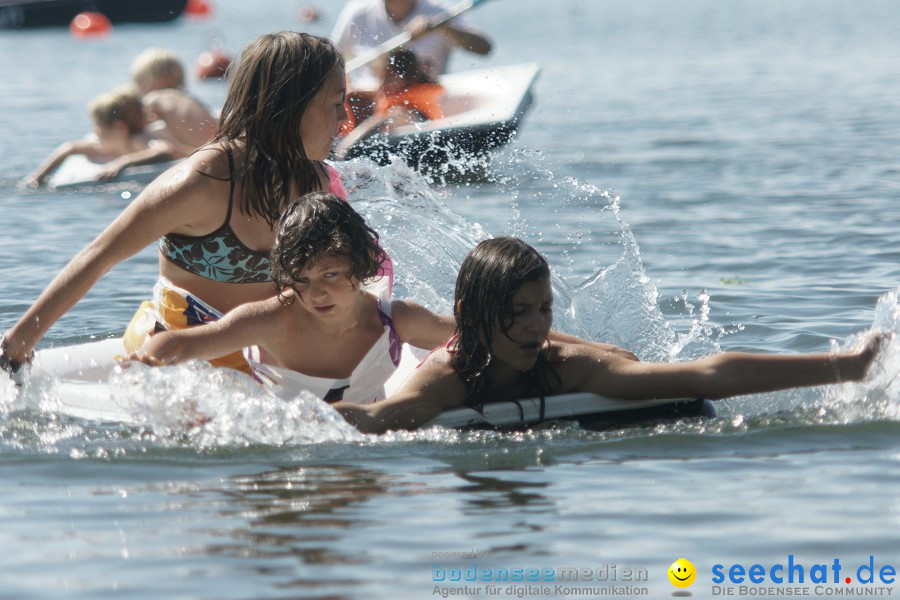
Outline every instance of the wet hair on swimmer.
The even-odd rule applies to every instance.
[[[287,208],[279,223],[276,240],[270,256],[272,277],[281,300],[287,303],[293,302],[293,298],[287,300],[283,293],[286,288],[292,288],[302,270],[310,266],[322,257],[328,255],[348,256],[351,262],[350,277],[354,284],[377,277],[385,254],[378,244],[378,235],[346,201],[331,193],[315,192],[302,197]]]
[[[260,216],[273,227],[280,217],[283,208],[299,195],[319,189],[324,167],[308,158],[300,133],[301,120],[314,96],[321,90],[335,69],[343,69],[343,58],[332,42],[325,38],[297,32],[284,31],[258,36],[245,47],[235,67],[228,73],[231,81],[221,112],[219,130],[213,140],[230,146],[243,145],[244,160],[240,162],[235,175],[243,190],[240,206],[241,213]]]
[[[458,275],[455,292],[454,313],[457,329],[457,337],[451,359],[452,365],[469,388],[469,405],[482,407],[491,384],[489,370],[495,330],[499,329],[504,335],[515,321],[512,304],[513,296],[524,283],[537,281],[550,277],[550,267],[545,258],[530,245],[515,237],[500,237],[480,242],[464,260]],[[547,377],[551,373],[555,375],[541,352],[533,369],[524,375],[534,392],[542,396],[551,392]]]

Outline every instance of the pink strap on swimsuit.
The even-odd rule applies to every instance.
[[[339,173],[333,166],[327,165],[329,177],[329,183],[328,192],[332,193],[345,200],[348,200],[346,191]]]

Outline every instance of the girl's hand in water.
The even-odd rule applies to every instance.
[[[129,361],[137,361],[153,367],[158,367],[165,366],[165,363],[156,357],[148,354],[139,349],[139,350],[134,351],[125,357],[124,360]]]
[[[140,348],[128,355],[127,360],[139,361],[150,366],[157,367],[178,364],[192,357],[186,354],[186,343],[182,336],[174,335],[170,332],[159,332],[149,337]]]

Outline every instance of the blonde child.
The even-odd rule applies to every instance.
[[[149,48],[134,58],[131,68],[131,78],[140,96],[153,134],[169,141],[177,148],[180,156],[186,156],[210,140],[216,133],[218,124],[205,105],[185,92],[185,77],[182,63],[172,51],[161,48]]]
[[[117,176],[122,169],[129,166],[163,161],[172,158],[175,151],[168,142],[154,138],[145,132],[146,121],[140,99],[128,87],[97,95],[88,105],[88,111],[94,124],[94,132],[84,138],[63,143],[48,156],[35,171],[25,178],[24,184],[36,186],[43,184],[48,176],[59,167],[66,158],[72,155],[83,155],[93,163],[103,163],[103,168],[96,175],[97,180],[111,179]]]

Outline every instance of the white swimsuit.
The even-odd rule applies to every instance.
[[[254,376],[265,385],[271,386],[278,396],[287,400],[295,398],[301,391],[306,390],[329,403],[343,401],[359,404],[371,404],[386,397],[385,383],[394,373],[400,362],[402,344],[394,327],[390,312],[390,302],[383,303],[379,298],[377,301],[379,317],[384,325],[384,332],[369,350],[347,379],[336,379],[310,376],[293,370],[262,362],[260,350],[257,346],[252,346],[244,350],[244,355],[250,365]]]

